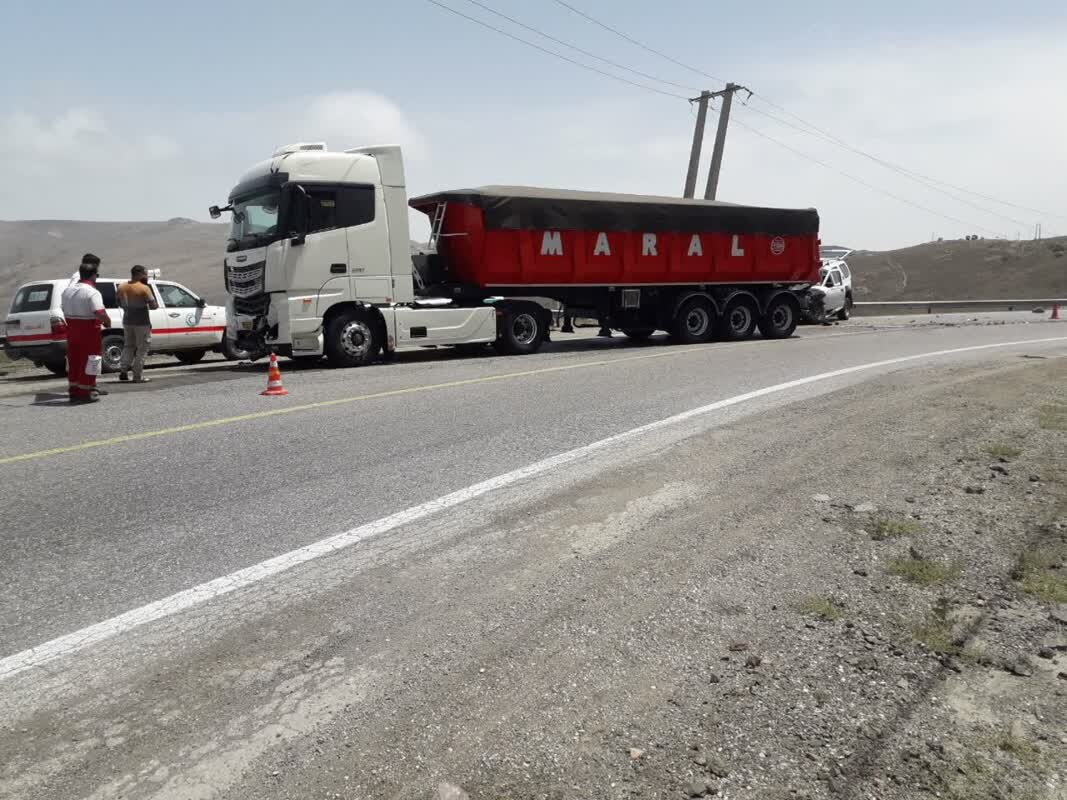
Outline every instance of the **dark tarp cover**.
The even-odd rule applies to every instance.
[[[501,230],[570,230],[748,234],[787,235],[818,235],[819,219],[816,209],[785,209],[745,206],[706,200],[512,186],[485,186],[476,188],[440,192],[411,199],[410,206],[432,214],[432,207],[441,202],[471,205],[484,209],[486,228]]]

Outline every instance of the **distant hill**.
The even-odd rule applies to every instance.
[[[857,251],[849,255],[848,262],[854,274],[857,300],[924,300],[1060,298],[1067,296],[1067,237],[1040,240],[1014,241],[992,239],[943,241],[885,252]]]
[[[123,278],[134,263],[162,269],[164,276],[181,282],[215,302],[223,301],[222,264],[228,225],[177,218],[164,222],[0,221],[0,307],[5,309],[17,286],[29,280],[70,276],[84,251],[94,252],[104,260],[104,274]],[[982,299],[1067,296],[1067,237],[1034,241],[979,240],[929,243],[887,252],[856,251],[848,258],[855,275],[857,300]]]

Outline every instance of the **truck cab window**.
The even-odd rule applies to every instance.
[[[307,188],[309,203],[309,233],[356,226],[373,222],[375,217],[375,189],[370,186],[346,186],[344,187],[316,188],[312,187]]]
[[[375,188],[370,186],[353,186],[342,188],[339,193],[339,216],[340,224],[345,227],[350,227],[369,223],[375,220]]]
[[[307,189],[309,219],[308,232],[311,233],[333,229],[339,227],[337,209],[337,189]]]

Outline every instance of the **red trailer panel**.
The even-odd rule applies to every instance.
[[[695,200],[512,187],[484,187],[480,189],[445,192],[413,199],[410,205],[432,217],[441,203],[447,203],[438,247],[454,280],[483,287],[784,283],[817,283],[820,264],[818,245],[818,214],[813,210],[769,209]]]

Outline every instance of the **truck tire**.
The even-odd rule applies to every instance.
[[[178,361],[186,365],[192,365],[201,361],[205,357],[207,350],[187,350],[185,351],[178,351],[173,354]]]
[[[493,346],[500,353],[510,355],[523,355],[535,353],[540,349],[547,331],[546,316],[538,306],[531,304],[523,304],[504,308],[497,338]]]
[[[692,297],[681,305],[672,322],[671,336],[674,341],[683,344],[694,344],[710,342],[714,338],[716,327],[716,311],[711,301],[703,297]]]
[[[124,346],[124,338],[122,334],[109,334],[102,337],[102,371],[105,373],[111,373],[119,371],[121,363],[121,359]]]
[[[220,349],[225,359],[231,361],[235,361],[246,360],[250,358],[249,352],[241,349],[237,346],[236,341],[223,336]]]
[[[759,319],[758,308],[752,298],[743,296],[734,299],[729,302],[719,324],[719,338],[730,341],[738,341],[751,338],[756,331]]]
[[[327,327],[324,345],[329,363],[334,367],[355,367],[368,365],[373,362],[382,346],[378,325],[370,314],[361,309],[350,309],[340,313],[330,321]]]
[[[644,341],[650,338],[654,333],[656,329],[648,328],[625,328],[621,331],[630,339],[636,341]]]
[[[851,295],[847,295],[844,306],[837,313],[836,318],[840,321],[845,321],[849,320],[853,301]]]
[[[52,361],[44,363],[44,367],[53,374],[59,377],[65,377],[67,374],[67,367],[65,359],[64,361]]]
[[[783,339],[792,336],[797,326],[800,314],[799,303],[791,295],[778,295],[771,300],[759,322],[759,329],[765,339]]]

